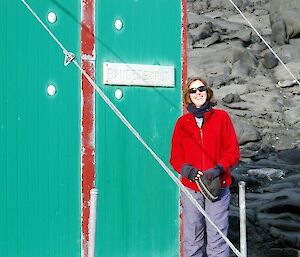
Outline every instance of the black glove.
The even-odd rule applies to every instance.
[[[181,170],[181,175],[188,179],[192,181],[194,181],[198,179],[199,179],[200,175],[202,175],[202,172],[201,172],[196,168],[191,165],[187,164],[184,164]]]
[[[216,167],[214,168],[209,169],[205,171],[204,171],[203,175],[206,179],[211,181],[215,179],[217,177],[221,175],[224,171],[223,167],[220,165],[216,165]]]

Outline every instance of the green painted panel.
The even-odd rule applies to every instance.
[[[96,41],[97,63],[97,83],[120,110],[157,154],[168,164],[170,144],[170,140],[174,124],[181,111],[181,1],[173,1],[171,9],[168,0],[153,0],[139,1],[125,0],[112,0],[108,1],[97,1],[96,13],[97,35]],[[96,103],[96,154],[97,174],[96,183],[99,190],[96,256],[111,257],[127,256],[134,257],[168,257],[179,256],[179,221],[178,188],[154,159],[103,102],[101,98],[97,96]],[[102,85],[102,62],[110,62],[175,66],[176,84],[174,88]],[[119,31],[114,28],[114,23],[117,18],[123,21],[123,29]],[[123,97],[120,101],[114,97],[114,93],[117,88],[123,89]]]
[[[76,68],[71,65],[65,69],[63,65],[63,55],[60,49],[20,1],[11,1],[5,0],[0,2],[0,19],[1,29],[0,52],[1,59],[0,108],[0,209],[0,257],[42,257],[68,256],[73,257],[80,256],[80,138],[80,77]],[[42,19],[70,50],[79,53],[80,10],[79,1],[66,0],[48,1],[28,0],[28,2]],[[56,24],[47,24],[47,15],[49,11],[56,11],[58,18]],[[48,95],[46,90],[50,82],[57,87],[57,93],[52,97]]]

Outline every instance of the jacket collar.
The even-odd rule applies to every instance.
[[[190,113],[187,113],[183,116],[185,116],[185,120],[188,122],[194,122],[196,125],[195,117],[194,115]],[[204,122],[211,118],[211,117],[214,113],[214,109],[211,110],[211,111],[204,113]]]

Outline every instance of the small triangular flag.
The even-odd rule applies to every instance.
[[[72,52],[68,52],[66,53],[65,54],[64,65],[66,66],[70,64],[75,58],[75,54],[71,53]]]

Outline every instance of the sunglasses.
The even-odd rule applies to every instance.
[[[200,92],[203,92],[207,90],[207,87],[205,86],[200,86],[196,88],[192,88],[188,89],[188,91],[190,94],[194,94],[198,91],[197,90]]]

